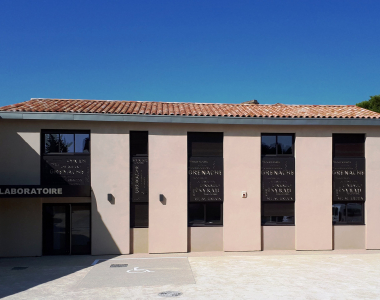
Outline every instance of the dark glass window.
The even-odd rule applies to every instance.
[[[332,205],[333,224],[335,225],[346,224],[364,224],[364,203],[357,203],[345,202],[339,203],[337,202]]]
[[[364,149],[365,141],[365,134],[333,134],[333,156],[337,158],[342,157],[365,157],[365,147]]]
[[[61,154],[62,153],[74,153],[74,134],[60,134],[60,141],[59,139],[60,144],[59,146]]]
[[[42,250],[44,255],[82,254],[91,254],[91,205],[87,203],[77,204],[49,204],[42,204]]]
[[[216,156],[223,157],[223,133],[205,132],[188,132],[188,151],[189,157],[212,157]]]
[[[148,132],[146,131],[131,131],[130,134],[130,155],[133,156],[148,156]]]
[[[90,149],[90,146],[89,141],[90,143],[90,138],[89,134],[75,134],[75,152],[78,153],[89,153]]]
[[[294,225],[294,202],[268,202],[262,201],[262,225]]]
[[[281,155],[285,154],[292,155],[293,153],[292,148],[293,150],[293,136],[291,135],[278,135],[277,138],[277,154]]]
[[[48,130],[43,131],[48,133],[43,133],[43,154],[55,154],[59,153],[72,154],[89,154],[90,150],[90,133],[76,133],[72,131],[66,130],[58,131]]]
[[[190,226],[221,225],[223,224],[223,203],[211,202],[205,203],[189,203],[188,208],[188,222]]]
[[[294,136],[293,134],[262,134],[261,141],[262,152],[262,156],[270,155],[274,155],[283,156],[281,155],[293,156]]]
[[[204,203],[189,203],[188,206],[188,223],[193,225],[194,224],[204,224],[205,222],[205,212]]]
[[[211,225],[220,225],[224,222],[222,222],[223,212],[223,207],[222,203],[205,203],[206,209],[205,208],[206,214],[206,216],[205,223]]]
[[[89,204],[71,204],[71,230],[72,234],[71,239],[72,254],[86,254],[91,253],[91,210]]]
[[[137,228],[141,227],[143,228],[147,228],[149,224],[149,207],[147,202],[143,203],[132,202],[131,205],[131,228]]]
[[[130,224],[131,228],[148,228],[149,222],[149,198],[148,181],[149,177],[148,170],[148,131],[131,131],[130,134],[130,207]]]
[[[45,134],[44,137],[44,153],[59,153],[59,134]]]
[[[263,135],[262,138],[262,155],[276,155],[276,136],[274,135]]]

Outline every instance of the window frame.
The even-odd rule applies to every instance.
[[[365,160],[366,142],[366,137],[367,137],[365,133],[332,133],[332,161],[334,161],[334,159],[361,159]],[[363,136],[363,156],[337,156],[335,147],[336,143],[337,142],[333,140],[338,136],[348,136],[350,135]],[[332,201],[332,205],[339,204],[345,204],[347,208],[348,203],[349,204],[361,204],[362,206],[362,222],[356,222],[352,223],[344,222],[338,222],[334,221],[334,215],[332,210],[332,222],[333,226],[338,226],[361,225],[366,225],[365,221],[365,202],[367,201],[352,201],[346,200],[348,201]],[[346,221],[347,219],[347,215],[348,211],[346,207]],[[332,174],[332,176],[332,181],[334,178]]]
[[[91,186],[91,130],[81,129],[75,130],[77,129],[41,129],[40,134],[40,183],[43,184],[49,185],[51,184],[44,181],[44,172],[43,174],[44,166],[44,158],[47,157],[86,157],[89,162],[89,186]],[[75,152],[75,135],[74,138],[74,152],[72,153],[63,152],[63,153],[59,152],[45,153],[45,135],[48,134],[89,134],[89,152],[85,153]]]
[[[187,177],[187,193],[188,197],[187,202],[187,227],[223,227],[224,218],[223,214],[224,210],[224,132],[218,131],[188,131],[187,134],[187,173],[189,169],[189,164],[190,158],[195,157],[221,157],[223,160],[223,201],[209,201],[189,202],[189,177]],[[220,135],[221,141],[221,155],[192,155],[193,151],[191,148],[191,142],[193,141],[193,137],[197,134],[208,134],[210,135],[215,134],[215,136]],[[204,222],[200,223],[195,223],[189,224],[189,215],[190,211],[189,208],[189,204],[202,204],[204,213]],[[220,212],[221,216],[220,220],[220,224],[210,224],[206,222],[207,216],[207,204],[212,204],[210,203],[215,203],[220,204]]]
[[[333,202],[332,205],[339,204],[345,204],[347,208],[347,204],[361,204],[362,206],[361,214],[362,220],[362,222],[356,222],[350,223],[346,221],[347,222],[338,222],[334,221],[334,214],[332,214],[332,222],[333,226],[337,226],[358,225],[366,225],[365,222],[365,201],[361,202],[347,201],[341,201],[337,202]],[[347,213],[348,211],[346,207],[346,214],[345,216],[347,221]]]
[[[217,201],[208,201],[206,202],[188,202],[188,215],[187,213],[188,219],[188,227],[223,227],[223,202]],[[189,223],[189,204],[196,204],[203,205],[203,214],[204,218],[203,222],[195,223]],[[206,222],[207,216],[207,204],[214,204],[212,203],[219,204],[220,206],[220,213],[221,217],[220,219],[220,223],[213,223],[215,224],[208,223]]]
[[[270,157],[283,156],[293,157],[295,156],[294,153],[295,135],[294,133],[261,133],[261,152],[261,156],[272,156]],[[292,150],[292,154],[279,154],[278,151],[278,136],[292,136],[292,144],[291,148]],[[276,144],[275,148],[276,150],[276,154],[263,154],[262,147],[262,137],[264,136],[275,136],[276,138]]]
[[[261,226],[295,226],[295,201],[261,201]],[[264,214],[263,216],[264,211],[264,207],[263,203],[292,203],[293,205],[293,221],[292,223],[278,222],[277,221],[275,222],[269,221],[271,222],[264,222],[263,220]]]
[[[348,158],[364,158],[365,160],[365,150],[366,150],[365,146],[366,138],[366,134],[364,133],[332,133],[332,158]],[[353,135],[361,135],[364,137],[363,146],[363,156],[336,156],[335,154],[336,150],[335,149],[335,145],[334,136],[339,136],[337,135],[342,135],[340,136],[346,135],[344,136]]]
[[[132,160],[134,157],[143,158],[147,158],[148,160],[148,201],[132,201],[132,187],[131,183],[129,188],[130,206],[130,228],[149,228],[149,131],[145,130],[130,130],[129,133],[129,164],[130,180],[132,177]],[[137,132],[138,133],[146,134],[147,143],[146,148],[146,154],[131,154],[136,152],[132,150],[132,136],[138,136]],[[136,226],[136,217],[135,210],[136,212],[135,206],[139,205],[146,205],[148,210],[147,219],[146,225]]]
[[[41,156],[58,156],[56,155],[63,156],[90,156],[91,154],[91,131],[89,130],[79,130],[57,129],[42,129],[41,132],[41,141],[40,150]],[[74,152],[71,153],[67,152],[52,152],[46,153],[45,150],[45,135],[48,134],[74,134]],[[79,152],[75,152],[75,134],[88,134],[89,136],[89,152],[87,153]]]
[[[293,201],[262,201],[261,199],[261,226],[295,226],[295,200]],[[260,144],[261,158],[266,157],[293,157],[295,160],[295,151],[294,153],[295,145],[295,133],[261,133],[261,142]],[[293,203],[293,222],[291,223],[277,222],[265,222],[263,221],[264,215],[264,203]],[[291,154],[279,154],[278,151],[278,137],[280,136],[291,136],[292,138],[292,144],[291,148],[292,152]],[[276,154],[264,154],[262,150],[263,150],[262,139],[263,136],[275,136],[276,138],[276,143],[275,147],[276,151]]]

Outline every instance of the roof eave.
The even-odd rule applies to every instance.
[[[143,115],[139,114],[133,115],[109,114],[77,113],[36,112],[0,112],[0,119],[27,120],[52,120],[75,121],[92,121],[115,122],[135,122],[158,123],[177,123],[200,124],[214,124],[259,125],[320,125],[369,126],[380,126],[380,119],[364,118],[286,118],[280,117],[276,118],[272,117],[233,117],[201,116],[156,115]]]

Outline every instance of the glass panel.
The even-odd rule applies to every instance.
[[[261,139],[262,149],[262,155],[276,155],[276,136],[274,135],[262,135]]]
[[[206,224],[210,224],[221,225],[222,223],[222,204],[220,203],[206,203]]]
[[[68,254],[69,252],[70,237],[68,233],[70,223],[68,214],[67,214],[69,206],[65,204],[55,205],[47,205],[43,204],[43,253],[49,255],[55,255]]]
[[[333,211],[332,209],[333,215],[333,223],[346,223],[346,204],[341,203],[337,203],[332,205]]]
[[[45,153],[58,153],[59,151],[59,135],[57,134],[45,134],[45,142],[44,140],[45,146]]]
[[[149,218],[148,220],[149,214],[149,210],[148,203],[131,203],[131,226],[132,228],[137,227],[142,227],[147,228],[149,223]]]
[[[361,203],[348,203],[347,206],[347,223],[363,223],[363,204]]]
[[[364,141],[365,143],[365,134],[333,134],[333,145],[334,157],[365,157]]]
[[[278,149],[277,154],[292,154],[293,136],[291,135],[279,135],[277,138],[277,143]]]
[[[148,154],[148,132],[146,131],[131,131],[130,134],[130,156],[147,156]]]
[[[204,204],[202,203],[189,203],[188,206],[188,220],[189,224],[204,224],[205,220],[204,219]]]
[[[294,202],[262,202],[262,224],[269,223],[294,224]]]
[[[189,132],[188,135],[189,157],[199,157],[212,156],[223,157],[223,133],[201,132]]]
[[[72,242],[71,250],[72,248],[71,254],[91,254],[90,227],[90,205],[83,204],[85,205],[72,205],[71,212],[71,244]]]
[[[66,225],[67,227],[66,220],[66,207],[64,206],[53,206],[53,250],[60,250],[66,248]]]
[[[88,134],[75,134],[75,152],[78,153],[89,153],[90,149],[90,135]]]
[[[61,153],[74,153],[74,134],[60,134],[59,145],[60,143],[59,148]]]
[[[364,144],[359,144],[351,143],[341,144],[337,143],[336,142],[334,151],[335,155],[333,156],[338,157],[364,157]]]

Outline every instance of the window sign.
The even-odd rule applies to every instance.
[[[76,156],[58,156],[43,156],[42,162],[41,177],[43,184],[48,184],[55,185],[53,184],[70,185],[90,185],[90,158],[83,156],[78,157]]]
[[[361,158],[333,158],[333,201],[365,201],[365,159]]]
[[[65,197],[89,197],[91,192],[90,186],[67,186],[35,185],[0,185],[0,198],[26,198]]]
[[[189,159],[188,175],[189,177],[189,202],[194,202],[223,201],[223,157],[193,157]]]
[[[262,157],[261,176],[261,195],[262,201],[295,201],[295,162],[294,157]]]
[[[131,202],[149,202],[148,195],[148,157],[132,157],[131,160]]]

